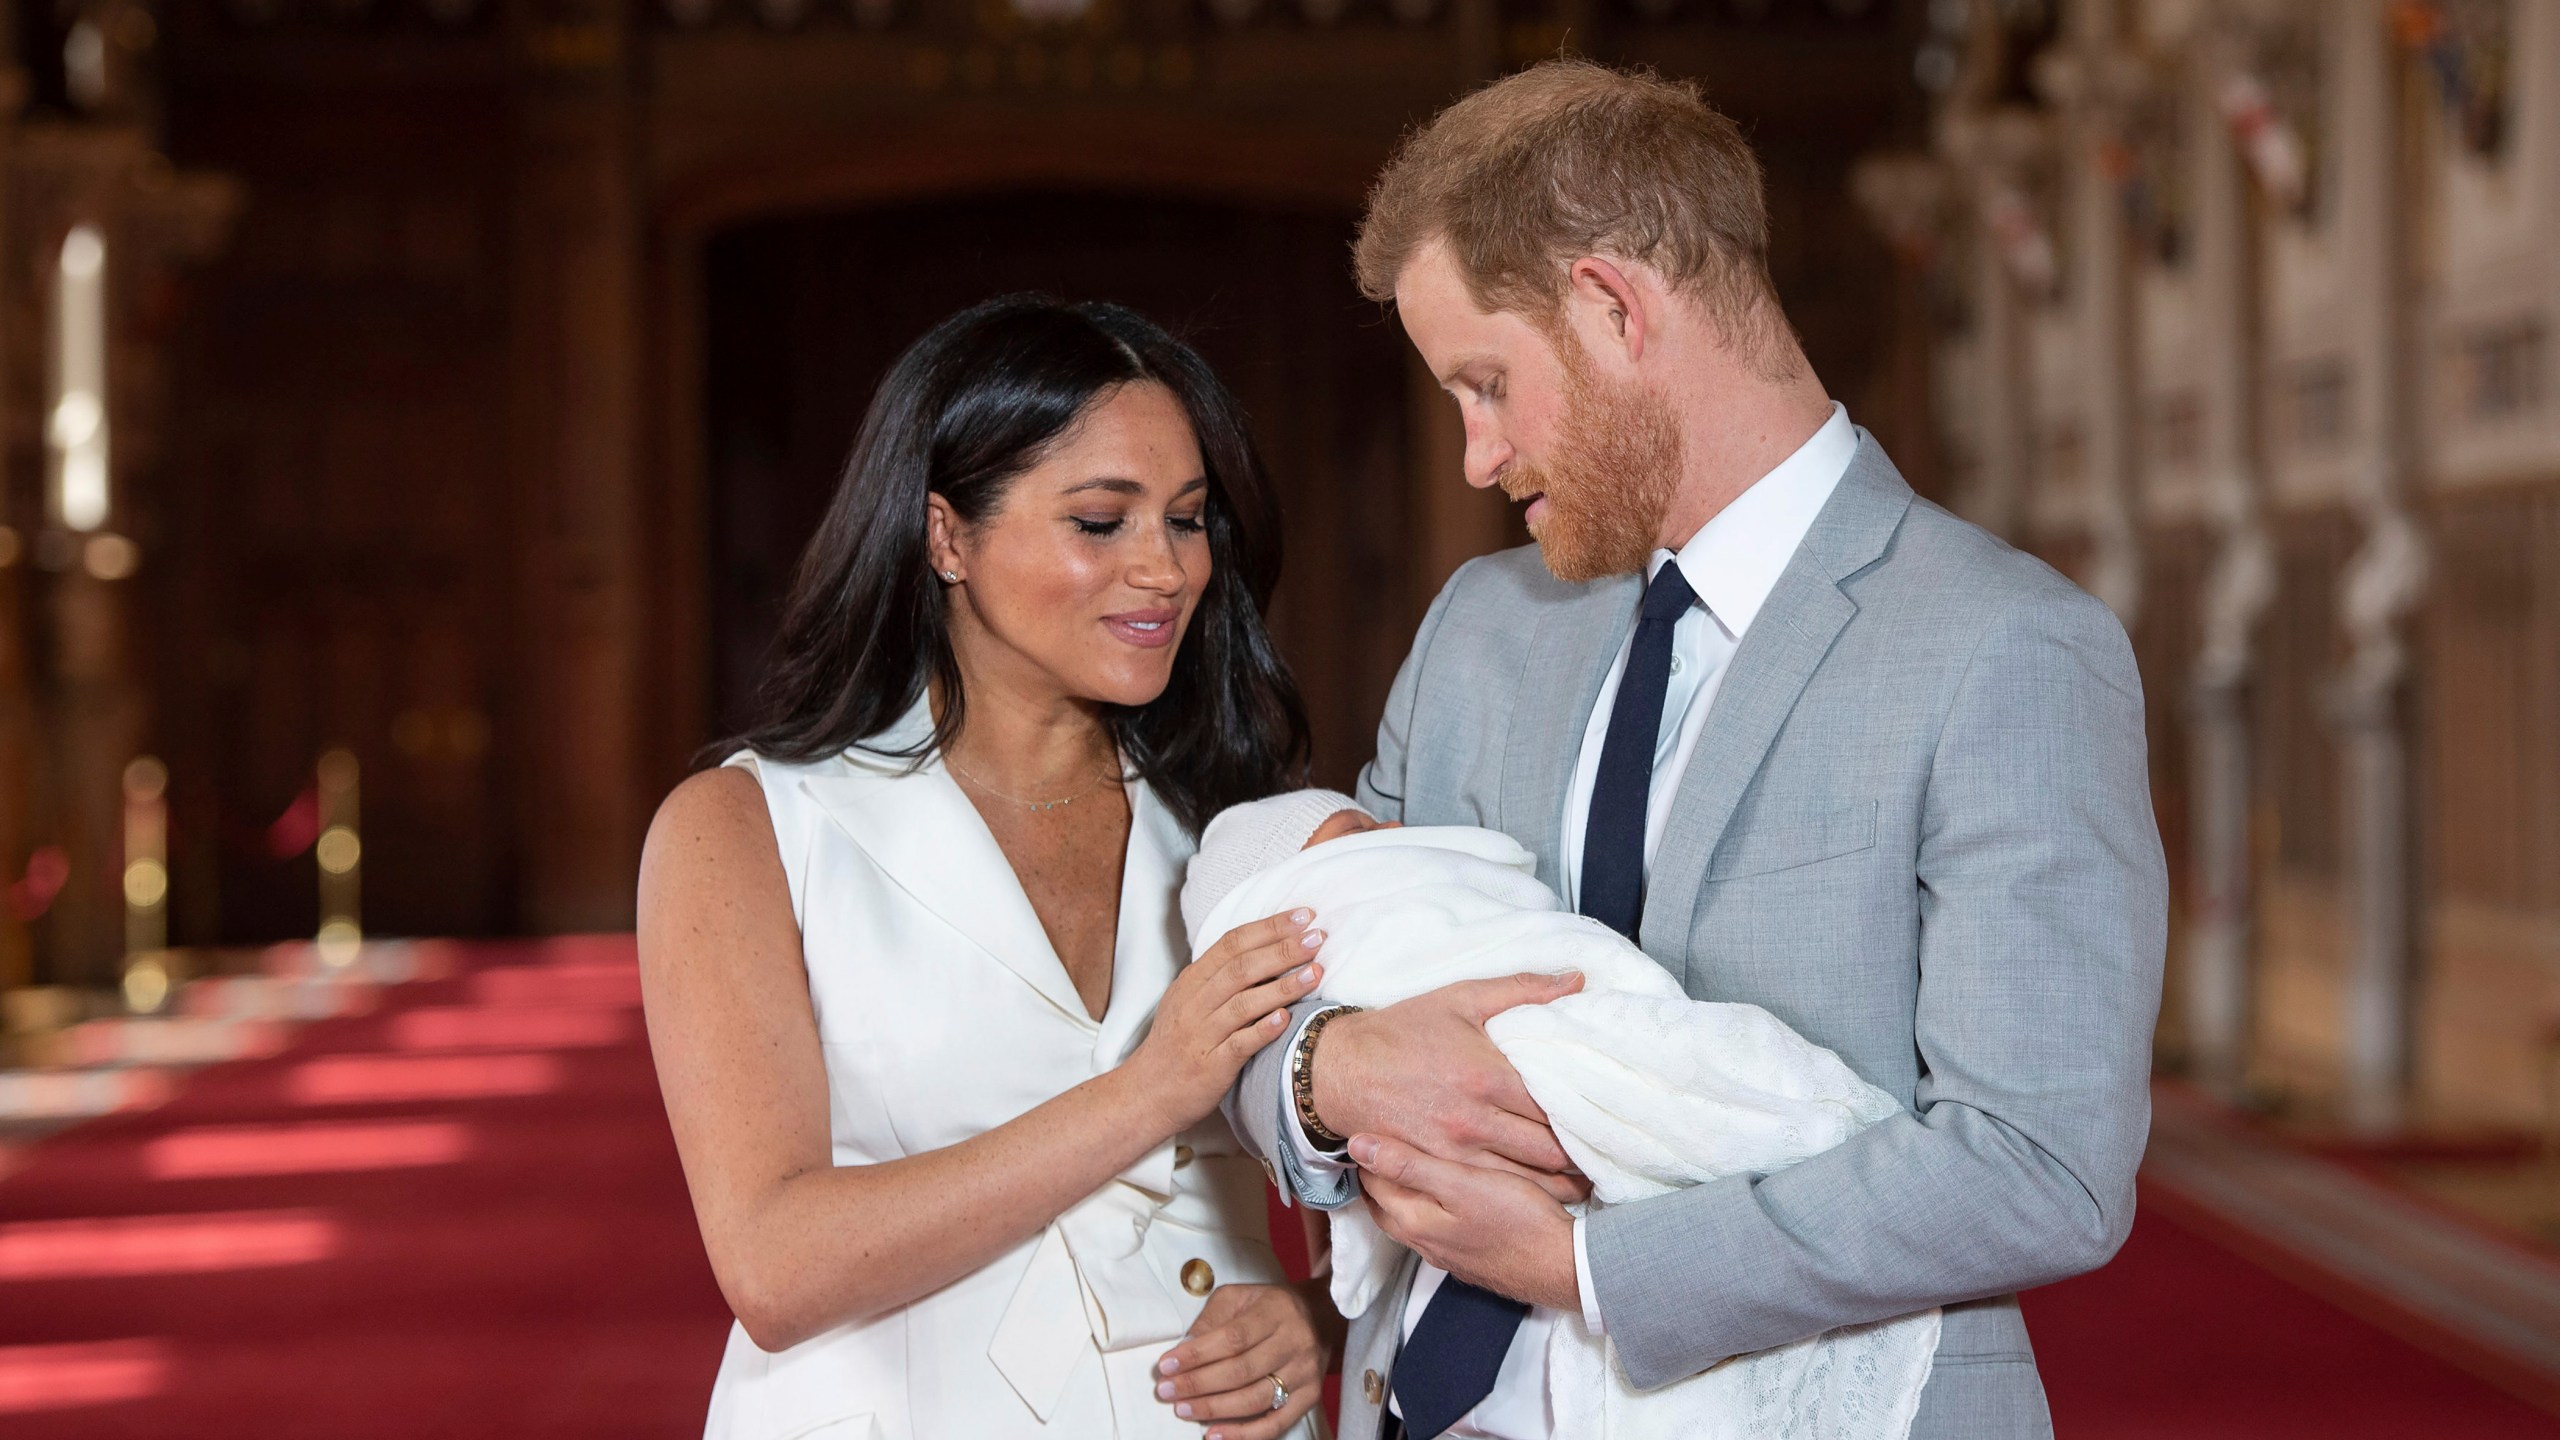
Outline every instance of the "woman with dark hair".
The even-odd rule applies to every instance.
[[[1233,398],[1191,350],[1127,309],[1016,296],[963,311],[914,344],[885,377],[795,582],[761,718],[726,764],[685,781],[659,811],[641,869],[640,946],[652,1048],[710,1260],[737,1318],[712,1399],[709,1434],[742,1440],[1305,1435],[1327,1362],[1314,1305],[1282,1283],[1264,1231],[1263,1171],[1243,1155],[1215,1107],[1246,1058],[1283,1033],[1287,1005],[1314,989],[1321,933],[1305,911],[1241,926],[1187,966],[1175,890],[1198,831],[1220,808],[1298,784],[1306,751],[1303,709],[1261,619],[1279,571],[1278,511]]]

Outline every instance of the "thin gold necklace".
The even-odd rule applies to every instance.
[[[1101,788],[1108,775],[1098,772],[1090,783],[1080,790],[1060,798],[1042,801],[1023,798],[993,786],[959,763],[955,757],[946,752],[942,758],[954,772],[977,788],[996,797],[1036,812],[1043,812],[1063,808]]]

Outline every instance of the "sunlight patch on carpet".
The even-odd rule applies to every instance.
[[[0,1282],[196,1274],[316,1263],[338,1253],[343,1239],[340,1225],[319,1210],[294,1209],[27,1221],[0,1224]]]
[[[470,978],[471,999],[483,1006],[628,1008],[642,1003],[638,967],[628,962],[568,960],[541,966],[501,967],[480,971]]]
[[[512,1050],[603,1047],[620,1044],[632,1038],[631,1016],[619,1009],[539,1007],[503,1008],[444,1006],[416,1008],[393,1016],[387,1032],[392,1048],[403,1051]]]
[[[500,1054],[496,1055],[417,1056],[342,1055],[321,1057],[299,1064],[287,1076],[286,1095],[293,1104],[316,1105],[519,1097],[550,1093],[562,1087],[566,1072],[557,1058],[542,1054]]]
[[[457,1121],[309,1122],[280,1125],[205,1127],[178,1131],[152,1139],[141,1150],[145,1173],[158,1180],[327,1173],[425,1167],[459,1162],[471,1150],[471,1130],[460,1122]]]
[[[171,1367],[168,1345],[154,1338],[98,1342],[0,1346],[0,1415],[125,1402],[146,1398],[166,1389]]]

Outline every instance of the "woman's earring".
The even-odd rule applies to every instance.
[[[941,572],[942,578],[951,583],[957,583],[959,578],[955,570],[947,569]]]

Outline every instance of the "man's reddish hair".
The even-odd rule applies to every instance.
[[[1702,305],[1736,348],[1765,360],[1767,341],[1786,330],[1767,271],[1768,222],[1760,165],[1735,123],[1706,102],[1698,85],[1561,58],[1499,80],[1456,102],[1406,138],[1371,190],[1354,250],[1359,285],[1370,299],[1389,301],[1404,267],[1427,245],[1444,242],[1472,298],[1484,311],[1513,311],[1545,324],[1561,313],[1570,263],[1586,254],[1642,262]]]

